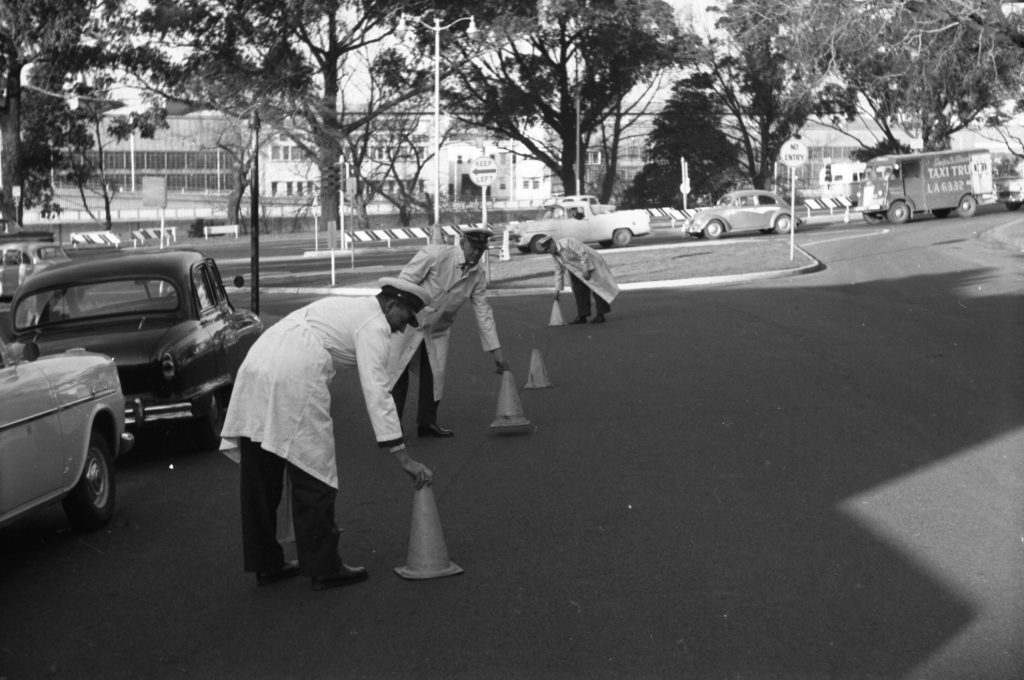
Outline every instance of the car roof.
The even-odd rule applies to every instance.
[[[62,246],[57,243],[45,241],[15,241],[11,242],[0,242],[0,250],[18,249],[31,252],[46,248],[51,249],[59,248],[63,250]]]
[[[77,258],[58,267],[51,267],[26,279],[15,295],[20,298],[24,293],[54,286],[71,281],[106,280],[129,278],[136,276],[155,276],[175,279],[190,269],[192,265],[208,258],[199,250],[182,249],[156,252],[136,253],[121,252]]]

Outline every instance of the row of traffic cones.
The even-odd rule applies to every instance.
[[[450,560],[441,525],[432,488],[427,486],[415,491],[414,496],[409,547],[406,566],[395,568],[395,572],[405,579],[422,580],[446,577],[463,573],[463,569]],[[507,431],[521,431],[531,425],[525,417],[512,372],[507,370],[503,372],[495,420],[490,427]],[[531,356],[530,370],[525,389],[545,388],[552,386],[539,350],[534,349]],[[550,325],[564,325],[557,301],[554,302]]]

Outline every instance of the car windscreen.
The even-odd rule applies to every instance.
[[[15,330],[23,330],[34,327],[60,323],[102,319],[120,316],[132,316],[175,312],[180,304],[180,294],[171,280],[162,278],[133,278],[92,282],[74,283],[39,290],[20,299],[12,313],[12,324]]]

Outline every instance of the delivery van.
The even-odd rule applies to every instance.
[[[863,186],[859,203],[866,221],[876,223],[884,219],[895,224],[907,223],[917,213],[930,212],[937,217],[945,217],[955,210],[959,217],[973,217],[979,204],[996,202],[992,153],[987,150],[956,150],[880,156],[869,160],[866,164]]]

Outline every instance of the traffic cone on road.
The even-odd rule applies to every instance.
[[[495,419],[489,427],[494,428],[522,428],[530,425],[529,421],[523,417],[523,410],[511,371],[505,370],[502,374],[502,379]]]
[[[565,322],[562,316],[560,308],[559,302],[556,298],[553,302],[553,304],[549,324],[549,326],[558,326],[565,325]]]
[[[432,489],[429,485],[415,491],[411,524],[409,547],[406,566],[395,568],[395,572],[404,578],[412,580],[423,580],[444,577],[463,573],[463,569],[450,561]]]
[[[529,373],[527,382],[523,388],[527,389],[543,388],[552,386],[547,374],[545,366],[539,350],[535,349],[532,352]]]

